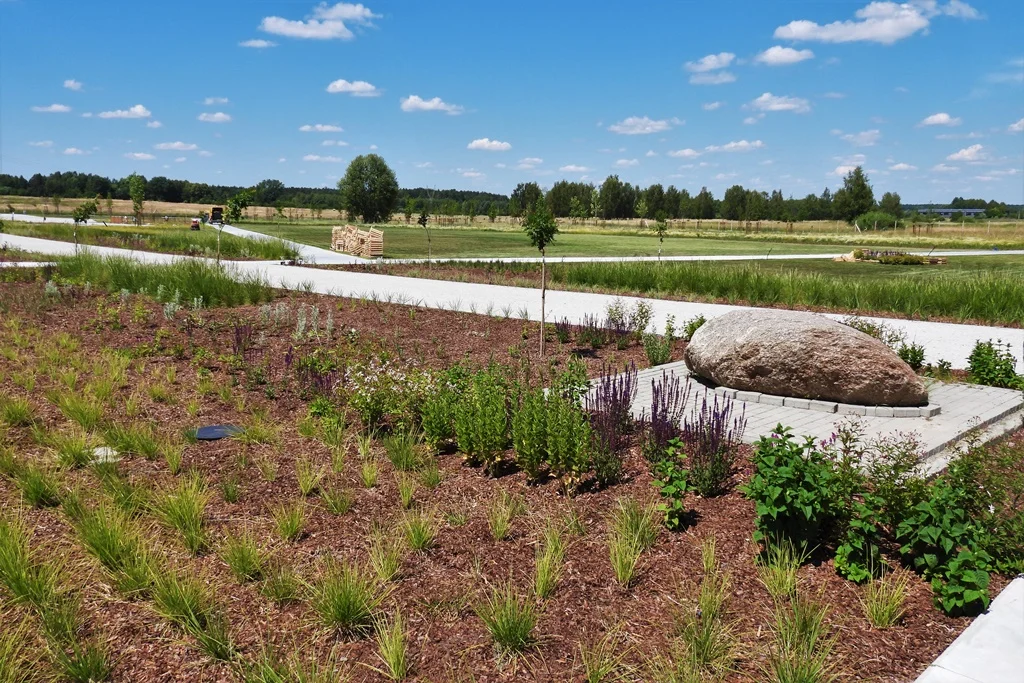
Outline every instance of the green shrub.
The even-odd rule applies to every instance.
[[[359,634],[369,629],[376,610],[386,596],[386,592],[372,577],[372,573],[357,565],[332,561],[328,561],[319,577],[309,586],[310,596],[310,606],[325,626],[350,634]]]
[[[880,211],[871,211],[857,217],[855,221],[861,230],[889,230],[894,229],[897,225],[897,218],[890,214]]]
[[[575,492],[592,466],[592,431],[587,415],[576,402],[555,396],[549,396],[547,401],[546,432],[547,467],[551,475],[561,481],[563,489],[570,494]]]
[[[683,323],[682,334],[682,339],[688,342],[691,340],[695,332],[706,323],[706,319],[703,314],[699,314]]]
[[[542,475],[548,458],[547,447],[547,414],[548,402],[544,391],[538,388],[524,392],[519,406],[512,418],[512,440],[515,453],[515,461],[519,468],[524,471],[531,481],[538,481]]]
[[[441,373],[435,379],[434,390],[426,395],[420,409],[420,419],[425,441],[437,451],[446,450],[456,439],[455,422],[459,399],[468,381],[468,374],[463,367],[457,365]]]
[[[670,456],[653,464],[653,473],[656,478],[652,483],[658,488],[663,500],[658,506],[658,510],[662,513],[665,526],[672,531],[682,530],[686,523],[686,509],[684,503],[685,495],[689,487],[687,479],[689,471],[681,467],[671,453]],[[680,444],[674,438],[671,443],[676,447]]]
[[[646,357],[651,366],[656,366],[668,363],[671,359],[672,346],[675,340],[675,335],[674,320],[673,316],[668,316],[666,323],[665,332],[662,337],[652,333],[645,333],[642,337],[642,341]]]
[[[902,343],[897,352],[898,356],[916,372],[920,370],[924,365],[925,359],[925,350],[922,345],[915,343],[910,344]]]
[[[984,342],[977,341],[968,359],[968,370],[971,381],[981,384],[998,387],[1009,388],[1024,388],[1024,380],[1016,374],[1016,360],[1010,351],[1009,344],[1002,344],[999,340],[993,341]]]
[[[507,405],[507,390],[504,382],[495,368],[475,373],[456,409],[455,428],[459,450],[466,455],[467,462],[477,465],[482,464],[490,471],[494,471],[500,456],[508,444],[509,436],[509,423]]]
[[[537,621],[538,615],[533,603],[529,598],[519,596],[511,582],[492,589],[490,594],[484,602],[476,607],[476,613],[480,617],[491,636],[494,643],[503,652],[511,654],[520,653],[532,644],[534,640],[533,632]]]

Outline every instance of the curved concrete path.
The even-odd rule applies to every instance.
[[[375,299],[392,302],[522,319],[540,320],[540,296],[535,289],[472,283],[464,283],[357,272],[304,268],[271,262],[233,261],[228,265],[240,271],[260,273],[274,286],[286,289],[303,289],[324,294]],[[908,341],[924,345],[928,363],[947,359],[955,368],[966,368],[968,357],[977,341],[1000,340],[1008,343],[1018,360],[1017,371],[1024,371],[1024,329],[882,318],[868,318],[904,332]],[[618,298],[632,304],[642,299],[593,293],[550,290],[547,294],[547,321],[564,319],[577,324],[589,315],[603,321],[609,303]],[[655,299],[643,299],[651,304],[654,313],[653,324],[656,329],[662,330],[670,315],[678,325],[698,315],[710,318],[735,310],[752,310],[752,307]],[[47,254],[73,254],[75,246],[69,243],[2,234],[0,243],[29,251]],[[81,247],[99,254],[125,256],[147,262],[164,263],[186,257],[105,247]],[[844,315],[828,314],[833,319],[842,320]]]

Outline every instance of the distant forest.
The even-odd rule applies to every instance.
[[[479,191],[419,188],[401,189],[394,211],[407,214],[423,211],[444,215],[520,215],[535,201],[543,197],[557,217],[619,219],[635,218],[761,220],[789,221],[847,219],[860,214],[842,207],[843,189],[799,198],[785,197],[781,189],[768,192],[733,185],[718,199],[704,187],[694,196],[684,189],[654,184],[644,189],[611,176],[598,186],[581,182],[557,181],[547,192],[533,182],[519,184],[509,196]],[[117,179],[73,171],[23,177],[0,173],[0,195],[71,198],[129,199],[129,177]],[[256,206],[307,208],[315,211],[338,208],[341,193],[335,188],[286,187],[280,180],[266,179],[252,187]],[[222,205],[246,187],[203,184],[159,176],[145,179],[147,201]],[[860,210],[873,206],[897,216],[924,208],[984,208],[988,217],[1014,216],[1023,208],[991,200],[957,197],[946,204],[902,205],[898,194],[886,192],[877,203],[873,197]],[[865,176],[862,183],[871,191]]]

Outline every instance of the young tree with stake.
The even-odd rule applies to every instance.
[[[655,216],[655,221],[654,230],[659,239],[658,258],[660,262],[661,259],[663,242],[668,229],[667,218],[666,213],[660,209]]]
[[[523,224],[525,231],[534,247],[538,248],[542,257],[541,308],[541,326],[540,355],[544,357],[545,347],[545,321],[546,273],[546,248],[553,242],[558,231],[557,223],[547,204],[543,199],[539,199],[530,207]]]
[[[424,207],[419,217],[417,222],[424,230],[426,234],[428,251],[428,269],[431,265],[431,249],[429,223],[429,215],[426,209]]]

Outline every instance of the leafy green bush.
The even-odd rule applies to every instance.
[[[706,323],[706,319],[703,314],[699,314],[683,322],[682,335],[682,340],[689,342],[697,330]]]
[[[902,343],[897,351],[898,356],[916,372],[920,370],[924,365],[925,357],[925,350],[923,346],[917,343],[908,344]]]
[[[1016,360],[1010,351],[1009,344],[1003,344],[1000,340],[990,341],[976,343],[968,359],[968,370],[971,381],[981,384],[998,387],[1009,388],[1024,388],[1024,379],[1016,374]]]
[[[437,451],[445,449],[456,439],[455,423],[458,403],[468,380],[468,374],[463,367],[456,365],[435,378],[434,389],[425,396],[420,408],[420,419],[425,441]]]
[[[670,361],[672,348],[675,338],[674,316],[668,316],[666,323],[665,332],[662,337],[652,333],[646,333],[642,335],[642,342],[646,356],[651,366],[663,365]]]
[[[468,462],[475,465],[483,464],[488,470],[493,472],[509,440],[508,400],[506,383],[494,367],[474,375],[455,411],[455,429],[459,450],[465,454]]]
[[[547,444],[547,421],[548,401],[543,389],[536,388],[524,393],[519,406],[512,419],[512,438],[516,463],[527,475],[531,481],[537,481],[542,475],[548,459]]]
[[[897,224],[897,218],[890,214],[880,211],[870,211],[855,218],[855,223],[859,226],[861,230],[890,230],[895,228]]]
[[[684,503],[684,498],[688,488],[688,470],[682,468],[674,458],[668,457],[657,462],[653,466],[655,479],[653,483],[658,488],[663,500],[658,506],[657,510],[663,514],[665,527],[672,531],[684,529],[686,517],[686,509]],[[678,439],[673,439],[671,443],[674,450],[678,449],[681,445]]]
[[[546,428],[547,454],[547,463],[550,474],[561,481],[564,490],[570,494],[575,492],[592,466],[592,431],[586,414],[577,403],[557,396],[549,396],[547,403]]]

